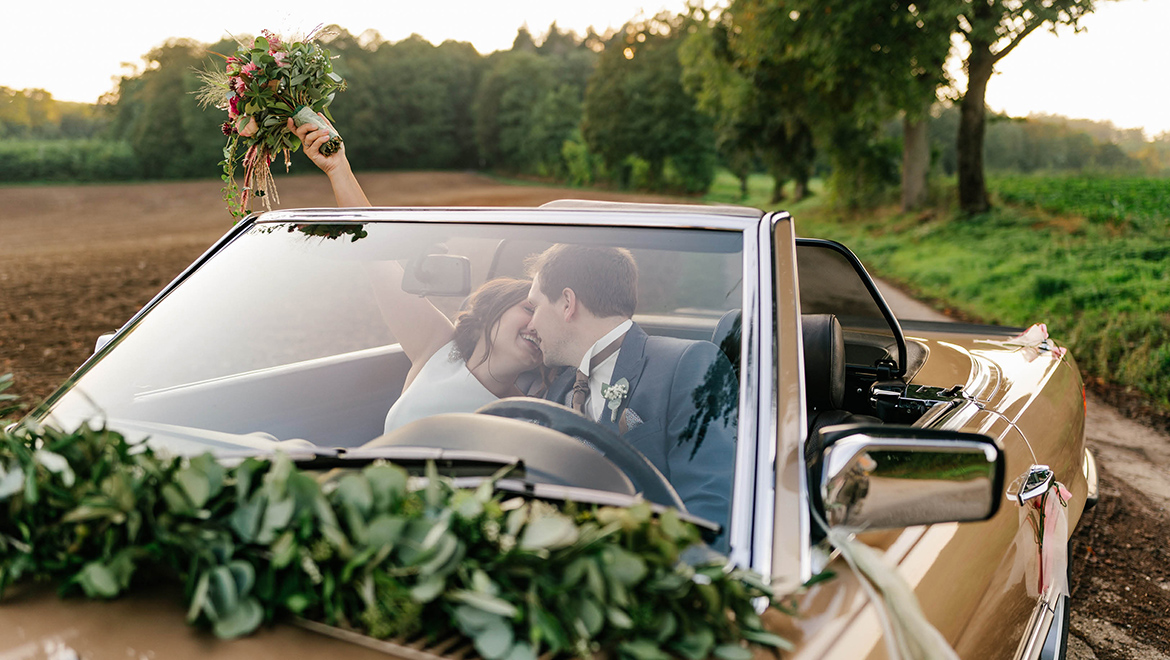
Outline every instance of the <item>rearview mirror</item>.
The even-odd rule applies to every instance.
[[[985,435],[898,426],[846,426],[827,427],[819,432],[820,450],[810,456],[810,482],[814,506],[830,527],[853,529],[897,528],[935,523],[980,521],[990,518],[998,510],[1003,490],[1005,459],[994,440]]]
[[[410,260],[406,265],[402,283],[402,290],[408,293],[423,296],[431,295],[440,296],[467,296],[470,292],[470,260],[466,257],[456,255],[436,254],[429,254],[422,257]]]

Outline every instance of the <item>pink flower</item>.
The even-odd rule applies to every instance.
[[[233,95],[229,100],[229,118],[235,120],[239,115],[239,111],[238,107],[240,96],[238,95]]]
[[[230,136],[234,131],[234,124],[230,121],[222,123],[221,129],[222,133],[226,136]]]
[[[273,56],[278,66],[285,67],[290,65],[284,61],[287,56],[287,53],[283,51],[278,51]]]
[[[238,117],[235,121],[235,126],[238,133],[244,137],[253,137],[259,129],[259,126],[253,117],[245,115]]]
[[[246,82],[243,77],[235,77],[230,79],[230,86],[237,94],[241,94],[245,91],[246,87]]]
[[[241,74],[245,76],[251,77],[254,72],[260,70],[259,66],[252,62],[248,62],[241,70]]]
[[[261,33],[264,38],[269,42],[269,54],[274,54],[279,49],[282,44],[281,40],[278,36],[267,30],[262,30]]]

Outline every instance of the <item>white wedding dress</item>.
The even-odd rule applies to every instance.
[[[388,411],[383,432],[388,433],[418,419],[436,414],[456,412],[473,412],[484,405],[498,400],[468,369],[464,360],[459,357],[452,358],[453,340],[435,352],[426,363],[415,379]]]

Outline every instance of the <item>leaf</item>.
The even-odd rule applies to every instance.
[[[246,561],[240,560],[230,561],[227,566],[231,573],[234,579],[237,593],[242,596],[250,593],[255,582],[255,570],[252,564]]]
[[[266,507],[266,500],[262,494],[259,494],[250,501],[237,507],[229,519],[229,524],[239,537],[248,543],[255,542],[258,534],[263,512]]]
[[[539,638],[548,643],[552,652],[556,653],[570,648],[570,640],[560,621],[557,617],[541,607],[532,607],[532,625],[539,633]]]
[[[192,624],[204,609],[206,605],[209,585],[209,576],[207,572],[203,572],[199,574],[199,579],[193,592],[187,615],[187,621]]]
[[[507,655],[504,660],[538,660],[535,651],[527,642],[521,641],[517,641]]]
[[[671,660],[671,656],[661,651],[656,643],[650,640],[642,639],[638,639],[633,641],[623,642],[618,646],[618,651],[622,657],[634,660]]]
[[[475,634],[473,640],[475,648],[480,655],[487,660],[498,660],[504,657],[511,649],[514,639],[514,632],[511,626],[502,619],[496,619],[482,630]]]
[[[501,616],[469,605],[459,605],[453,612],[457,623],[462,631],[470,636],[486,628],[494,621],[504,620]]]
[[[607,617],[610,623],[615,627],[620,629],[627,630],[633,627],[633,621],[626,612],[616,607],[610,607],[607,611]]]
[[[608,574],[626,586],[633,586],[640,582],[646,575],[648,571],[645,562],[638,556],[619,547],[613,547],[610,556],[611,560],[608,567]]]
[[[604,624],[605,619],[605,615],[600,605],[590,597],[584,597],[579,602],[578,611],[580,619],[589,635],[594,636],[600,632]]]
[[[39,449],[34,452],[34,459],[51,473],[61,475],[63,485],[70,488],[74,483],[75,475],[68,461],[64,456],[43,449]]]
[[[674,650],[690,660],[702,660],[710,656],[711,650],[715,643],[715,634],[707,625],[700,625],[695,629],[691,631],[670,646]]]
[[[228,616],[239,607],[240,601],[235,579],[230,569],[226,566],[221,565],[215,567],[208,571],[208,607],[206,611],[211,619],[216,622]]]
[[[736,644],[724,644],[714,648],[714,655],[721,660],[752,660],[753,656],[752,652],[748,649]]]
[[[0,500],[4,500],[21,491],[24,485],[24,474],[21,470],[6,471],[2,464],[0,464]]]
[[[451,599],[503,617],[512,618],[518,614],[518,610],[512,603],[497,597],[474,591],[458,590],[450,593]]]
[[[211,484],[207,475],[194,469],[186,468],[176,473],[175,478],[191,505],[196,509],[203,508],[211,494]]]
[[[367,528],[366,535],[366,541],[369,546],[380,548],[391,547],[398,542],[407,526],[407,520],[400,516],[381,515],[372,520]]]
[[[519,547],[523,550],[540,550],[560,548],[574,543],[578,537],[576,525],[567,516],[559,515],[545,515],[530,521],[519,538]]]
[[[263,608],[255,598],[249,598],[239,602],[238,606],[225,616],[214,623],[213,630],[216,636],[222,639],[232,639],[246,635],[254,631],[259,626],[263,619]]]
[[[120,590],[114,572],[100,562],[90,562],[78,574],[75,580],[82,588],[86,595],[91,598],[112,598],[118,595]]]
[[[420,603],[428,603],[432,601],[442,593],[446,587],[446,581],[443,577],[433,576],[416,584],[410,591],[410,595],[413,600]]]
[[[383,512],[388,511],[391,505],[403,497],[407,493],[408,475],[404,470],[396,466],[388,465],[375,465],[365,469],[364,474],[369,482],[374,496],[374,507],[376,511]],[[297,142],[295,148],[299,147],[299,139]]]
[[[741,630],[741,634],[743,638],[750,642],[758,644],[791,651],[794,647],[792,643],[782,637],[766,631],[750,630]]]

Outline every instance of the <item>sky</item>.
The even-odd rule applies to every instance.
[[[87,0],[60,0],[49,3],[15,1],[4,4],[4,21],[9,27],[0,46],[0,85],[14,89],[41,88],[63,101],[94,102],[113,87],[126,62],[140,64],[142,55],[169,38],[182,36],[210,44],[229,34],[255,34],[264,28],[285,34],[309,31],[320,23],[337,24],[356,35],[372,28],[385,39],[395,42],[416,32],[435,44],[448,39],[471,42],[481,54],[510,47],[519,26],[527,24],[535,36],[544,33],[551,21],[582,34],[591,25],[601,32],[637,16],[650,16],[661,10],[682,11],[686,0],[442,0],[435,2],[396,0],[282,0],[278,3],[208,5],[203,3],[120,0],[104,3]],[[1001,62],[987,90],[988,106],[1015,116],[1043,113],[1112,122],[1121,128],[1144,128],[1149,138],[1170,130],[1170,50],[1164,35],[1170,21],[1170,0],[1099,1],[1097,11],[1083,20],[1083,33],[1061,27],[1055,35],[1046,30],[1034,32]]]

